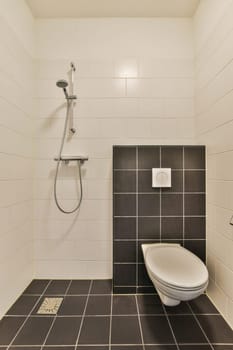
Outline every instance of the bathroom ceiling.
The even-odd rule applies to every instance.
[[[72,18],[95,17],[192,17],[199,3],[199,0],[26,0],[35,18],[50,18],[67,17]]]

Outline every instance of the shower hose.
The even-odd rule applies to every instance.
[[[67,133],[67,129],[69,116],[70,108],[71,107],[73,102],[71,100],[67,100],[67,107],[66,116],[63,134],[61,143],[59,151],[54,180],[54,196],[55,202],[57,206],[60,211],[66,214],[70,214],[73,213],[79,209],[82,201],[83,195],[83,189],[81,171],[81,165],[79,159],[78,162],[79,182],[80,188],[80,197],[78,201],[78,203],[75,207],[75,208],[69,211],[62,208],[62,207],[59,203],[57,196],[57,183],[59,172],[60,165],[62,162],[61,156],[63,151],[66,133]]]

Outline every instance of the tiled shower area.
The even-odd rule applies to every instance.
[[[34,280],[10,309],[0,323],[0,350],[23,350],[119,350],[233,350],[233,335],[231,330],[217,310],[204,294],[197,299],[172,308],[164,307],[155,293],[147,294],[135,294],[121,295],[112,294],[112,280]],[[36,314],[43,300],[48,297],[57,298],[64,298],[57,314],[53,315]]]

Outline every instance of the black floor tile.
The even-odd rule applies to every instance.
[[[145,350],[177,350],[177,349],[176,345],[147,345],[146,347],[145,345]]]
[[[79,346],[75,349],[80,350],[107,350],[110,348],[107,346]],[[47,349],[50,350],[54,350],[52,349]]]
[[[149,316],[140,316],[141,322],[144,341],[145,344],[174,344],[174,340],[170,329],[169,324],[165,316],[151,316],[147,315]]]
[[[91,292],[89,293],[94,294],[111,294],[112,290],[112,280],[94,280],[92,285]]]
[[[192,314],[192,312],[189,306],[186,302],[181,302],[179,305],[171,307],[167,306],[164,306],[166,311],[168,315],[181,314]]]
[[[211,302],[207,296],[203,294],[199,297],[189,302],[190,305],[192,309],[195,314],[219,314],[218,310],[215,307]]]
[[[113,316],[112,319],[112,328],[111,343],[114,344],[140,344],[142,343],[139,324],[138,317],[136,316]]]
[[[121,345],[123,346],[111,346],[111,350],[143,350],[143,348],[144,347],[135,345],[133,346],[127,346]]]
[[[197,317],[200,323],[211,343],[233,343],[233,332],[221,315],[198,315]]]
[[[41,350],[41,347],[39,346],[13,346],[9,347],[9,350]],[[55,350],[54,348],[53,350]],[[62,350],[61,348],[60,350]]]
[[[230,345],[213,345],[213,348],[216,350],[232,350],[233,349],[233,345],[232,344]]]
[[[85,344],[89,345],[93,344],[98,345],[96,344],[104,345],[109,343],[110,320],[110,317],[85,317],[83,323],[79,340],[79,345],[81,344]]]
[[[90,286],[91,281],[89,280],[73,280],[68,290],[67,295],[73,295],[84,294],[88,294]]]
[[[18,299],[9,310],[8,309],[7,315],[27,315],[30,313],[37,302],[39,300],[40,296],[29,296],[23,295],[18,298]]]
[[[45,346],[41,349],[46,350],[75,350],[75,346],[53,346],[52,348],[49,346]],[[22,348],[17,349],[19,350]],[[26,350],[28,349],[23,349]],[[33,350],[33,348],[31,349]],[[14,350],[13,348],[12,350]]]
[[[201,345],[198,344],[194,345],[179,345],[180,350],[212,350],[211,346],[207,344],[205,345]]]
[[[64,295],[66,291],[68,286],[69,286],[70,280],[52,280],[45,292],[45,295]]]
[[[82,315],[84,311],[86,300],[87,296],[66,296],[63,301],[58,311],[58,315]]]
[[[139,311],[140,314],[164,314],[162,304],[159,297],[155,295],[137,295],[137,299],[138,303]]]
[[[39,294],[39,295],[43,293],[45,289],[48,285],[50,281],[51,280],[33,280],[30,284],[24,291],[23,293],[26,294]]]
[[[169,319],[171,323],[172,328],[178,343],[207,343],[207,341],[201,329],[195,319],[192,315],[180,315],[178,316],[169,316]]]
[[[13,343],[15,345],[42,345],[47,335],[53,321],[53,317],[30,317],[26,322],[17,336]]]
[[[25,317],[4,317],[0,322],[0,345],[9,345],[13,339],[19,329],[22,325],[25,320]]]
[[[89,296],[85,315],[110,315],[111,309],[111,297],[110,295],[106,295],[104,296]]]
[[[112,314],[115,315],[124,315],[137,314],[137,309],[135,297],[134,295],[132,296],[126,296],[128,295],[120,296],[114,295],[113,297]]]
[[[75,345],[78,335],[81,322],[81,317],[57,317],[50,332],[46,342],[46,345]]]

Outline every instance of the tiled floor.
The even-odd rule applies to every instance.
[[[204,295],[193,301],[172,308],[164,307],[156,295],[111,295],[111,281],[78,281],[34,280],[11,308],[0,323],[0,350],[95,350],[178,350],[233,350],[233,332],[206,296]],[[38,315],[37,311],[44,299],[49,296],[58,297],[63,295],[64,299],[57,315]]]

